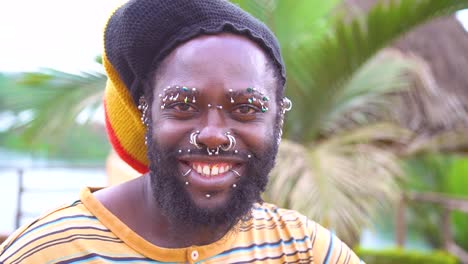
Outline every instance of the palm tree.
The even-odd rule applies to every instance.
[[[374,57],[375,54],[397,37],[414,27],[436,16],[448,14],[468,6],[468,0],[451,1],[441,0],[414,0],[394,1],[387,5],[379,4],[367,14],[357,19],[347,21],[344,14],[334,7],[339,1],[305,0],[286,1],[274,0],[234,0],[237,4],[268,24],[279,38],[288,72],[288,83],[287,94],[294,103],[294,111],[289,113],[285,126],[284,140],[280,147],[278,164],[271,176],[271,183],[265,195],[265,199],[286,207],[297,209],[326,226],[332,228],[347,241],[354,241],[361,228],[367,224],[378,206],[393,200],[397,194],[397,181],[400,170],[398,159],[393,150],[410,139],[410,132],[394,124],[382,121],[390,100],[383,96],[405,88],[410,84],[403,76],[406,71],[414,71],[417,67],[412,60],[394,53]],[[9,105],[19,111],[34,109],[33,117],[26,125],[26,133],[31,139],[54,134],[69,128],[81,111],[93,112],[96,108],[101,97],[105,79],[101,74],[70,75],[59,72],[49,72],[44,74],[29,74],[22,84],[24,91],[35,90],[40,95],[26,98],[19,92],[13,94],[0,90],[0,97],[8,96]],[[39,83],[42,91],[29,85]]]

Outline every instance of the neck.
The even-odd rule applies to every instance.
[[[143,217],[139,217],[139,226],[145,227],[145,232],[141,234],[145,239],[158,246],[170,248],[180,248],[195,245],[203,245],[210,244],[222,238],[231,228],[231,226],[223,225],[213,228],[212,226],[200,227],[195,228],[192,226],[174,223],[171,219],[167,217],[163,210],[154,198],[153,191],[151,187],[150,176],[147,174],[143,176],[141,181],[143,190],[140,195],[143,195],[144,206],[142,211]]]

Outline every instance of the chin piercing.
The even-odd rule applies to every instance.
[[[188,171],[183,174],[183,177],[186,177],[192,170],[193,169],[189,169]],[[189,182],[186,182],[186,186],[187,184]]]
[[[236,173],[237,177],[241,177],[240,173],[233,169],[229,170],[232,171],[235,175]]]
[[[200,131],[198,130],[196,131],[191,133],[190,135],[190,139],[189,143],[193,145],[198,149],[202,149],[202,147],[198,144],[197,140],[198,136],[200,133]]]
[[[226,132],[225,135],[228,138],[229,142],[226,146],[226,144],[220,146],[220,147],[223,151],[227,151],[231,150],[235,147],[236,143],[236,139],[232,136],[230,132]]]
[[[205,194],[205,197],[209,199],[210,197],[211,199],[211,195],[209,194]]]

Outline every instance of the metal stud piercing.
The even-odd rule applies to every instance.
[[[230,97],[230,102],[233,103],[235,102],[232,96],[232,94],[233,90],[231,89],[229,89]]]
[[[144,96],[141,96],[139,100],[139,104],[137,108],[141,111],[142,115],[141,118],[141,122],[142,120],[143,125],[148,126],[149,119],[147,113],[148,108],[148,104],[147,104],[145,99]]]
[[[192,170],[193,169],[189,169],[188,171],[183,174],[183,177],[186,177]]]
[[[211,198],[211,195],[209,194],[205,194],[205,196],[207,199]]]
[[[247,157],[250,159],[251,157],[252,159],[252,155],[249,154]]]
[[[238,154],[239,151],[238,150],[234,150],[234,153],[237,154]]]
[[[207,105],[209,109],[210,108],[213,106],[210,104]]]
[[[187,182],[186,180],[185,185],[188,186],[189,184],[188,180]]]
[[[222,110],[223,108],[223,106],[222,105],[219,105],[218,104],[217,109]]]
[[[235,188],[238,186],[235,184],[233,184],[232,187]]]
[[[196,148],[201,149],[203,148],[198,144],[197,140],[198,136],[200,133],[200,131],[198,130],[194,132],[193,131],[190,135],[190,138],[189,143],[195,146]]]
[[[182,150],[180,149],[179,148],[178,153],[182,153]]]

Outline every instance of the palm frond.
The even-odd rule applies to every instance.
[[[392,124],[378,124],[359,128],[336,135],[331,139],[306,147],[288,140],[283,141],[280,147],[276,166],[270,175],[271,179],[265,195],[265,200],[300,211],[309,217],[334,230],[346,241],[353,241],[364,226],[369,226],[378,209],[383,207],[389,208],[399,196],[398,182],[402,174],[397,156],[383,147],[379,146],[379,142],[390,141],[408,141],[411,133]]]
[[[28,111],[32,113],[31,119],[24,122],[19,122],[17,126],[12,129],[22,130],[22,135],[28,142],[33,143],[38,139],[52,143],[59,143],[61,138],[67,133],[74,124],[78,115],[84,110],[95,111],[101,104],[106,77],[100,73],[83,73],[79,75],[52,70],[46,70],[45,72],[31,73],[26,73],[16,79],[18,80],[10,87],[0,90],[0,95],[5,101],[5,108],[17,113],[23,113]]]
[[[426,0],[406,0],[402,1],[392,1],[389,5],[378,4],[365,16],[348,23],[344,19],[339,19],[330,32],[314,45],[302,45],[286,60],[288,68],[293,70],[289,72],[289,76],[293,83],[288,86],[288,95],[294,100],[297,113],[309,113],[305,116],[294,115],[294,123],[286,121],[286,137],[301,141],[313,141],[320,129],[320,121],[331,112],[334,106],[332,98],[341,93],[354,74],[374,55],[382,48],[389,44],[396,38],[418,25],[438,16],[450,14],[454,11],[468,7],[468,0],[452,1]]]

